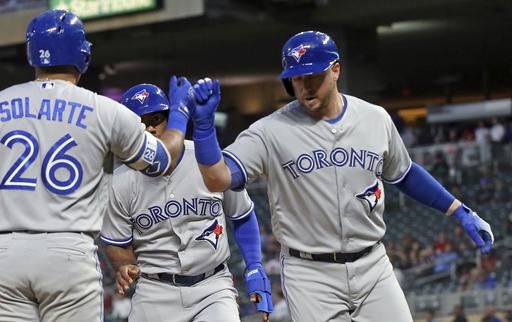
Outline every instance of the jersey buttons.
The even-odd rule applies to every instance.
[[[333,129],[331,130],[334,135],[337,131],[336,129],[335,129]]]
[[[172,198],[174,198],[174,194],[171,193],[169,197]]]
[[[182,231],[182,229],[178,229],[178,233],[181,233]]]

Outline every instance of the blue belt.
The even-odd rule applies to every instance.
[[[141,273],[142,277],[149,279],[157,280],[170,283],[179,286],[191,286],[223,270],[225,264],[221,263],[211,272],[193,276],[187,276],[183,275],[162,273],[152,274]]]

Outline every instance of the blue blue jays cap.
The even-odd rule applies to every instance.
[[[139,116],[149,113],[160,111],[169,110],[169,102],[167,97],[163,91],[157,86],[149,84],[141,84],[133,87],[126,91],[121,100],[121,103],[127,107],[133,112]]]
[[[82,73],[86,72],[91,60],[91,43],[85,39],[85,32],[83,24],[79,17],[68,10],[49,10],[38,15],[29,23],[26,34],[27,50],[27,56],[30,66],[39,66],[44,67],[48,66],[73,65]]]
[[[290,38],[283,48],[282,55],[282,60],[283,72],[278,79],[285,79],[293,76],[313,74],[322,72],[328,69],[334,63],[339,60],[339,56],[337,48],[333,40],[327,35],[321,32],[315,31],[302,32]]]

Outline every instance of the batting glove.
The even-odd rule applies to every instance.
[[[260,294],[262,300],[258,303],[254,303],[258,311],[268,312],[269,313],[273,312],[273,307],[271,295],[271,286],[270,282],[263,269],[261,263],[257,263],[249,266],[248,271],[245,275],[248,293],[249,296],[254,293]]]
[[[196,94],[196,106],[192,116],[194,124],[194,130],[205,131],[211,129],[214,125],[215,113],[220,100],[220,88],[218,80],[216,80],[212,83],[211,79],[205,78],[206,79],[201,79],[192,87]]]
[[[476,212],[473,211],[465,205],[463,204],[454,211],[452,215],[459,220],[466,231],[481,250],[481,254],[487,254],[490,252],[494,239],[493,233],[492,233],[490,225],[479,217]]]
[[[169,119],[167,129],[174,128],[172,129],[177,129],[184,133],[186,132],[187,124],[191,114],[195,107],[195,94],[189,81],[184,76],[177,79],[174,75],[169,82],[169,96],[170,108]]]

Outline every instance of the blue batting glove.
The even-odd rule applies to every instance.
[[[189,81],[184,76],[177,79],[174,75],[169,82],[169,95],[170,111],[168,120],[167,129],[176,129],[185,134],[190,116],[195,107],[195,94]]]
[[[214,126],[215,112],[220,101],[220,88],[218,80],[212,81],[208,78],[200,79],[193,87],[193,89],[196,94],[196,106],[194,111],[192,114],[192,119],[194,123],[194,131],[206,131],[210,129]]]
[[[481,254],[487,254],[490,252],[494,239],[493,233],[492,233],[490,225],[479,217],[476,212],[473,211],[465,205],[463,204],[454,211],[452,215],[459,220],[466,231],[481,250]]]
[[[171,111],[176,110],[182,113],[189,119],[191,112],[195,107],[195,94],[190,83],[185,76],[178,79],[174,76],[170,79],[169,88],[169,102],[171,107]]]
[[[271,286],[270,282],[263,269],[261,263],[249,264],[248,271],[245,275],[248,293],[249,296],[254,293],[258,293],[262,297],[261,302],[257,303],[254,303],[258,311],[268,312],[269,313],[273,312],[273,307],[271,295]]]

